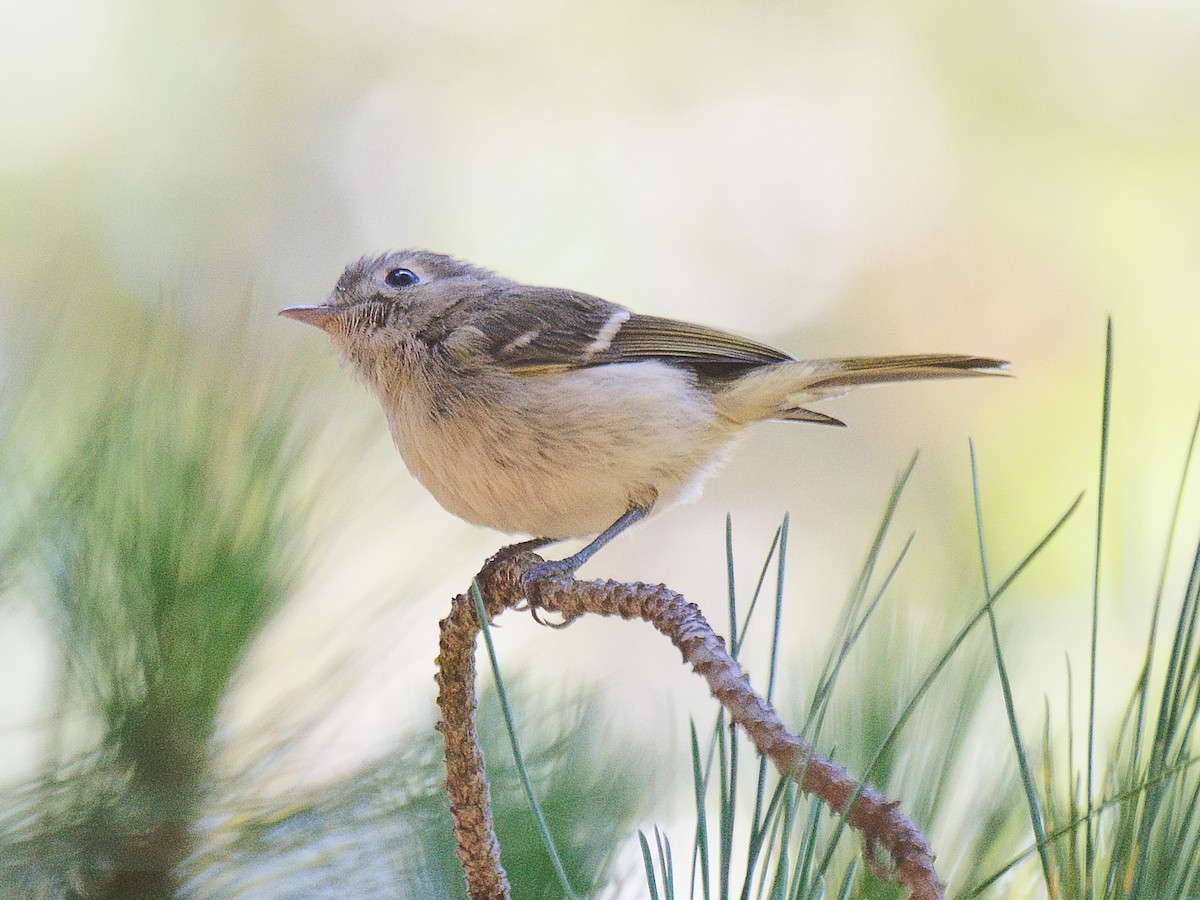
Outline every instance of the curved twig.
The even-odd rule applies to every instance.
[[[872,786],[858,782],[844,768],[826,759],[784,726],[775,710],[751,688],[747,675],[726,650],[723,639],[715,634],[696,606],[663,585],[630,584],[611,581],[585,582],[551,576],[534,584],[532,606],[557,613],[569,621],[586,613],[645,620],[671,640],[694,670],[708,681],[711,692],[756,746],[781,772],[797,779],[802,789],[846,816],[850,825],[862,833],[869,861],[878,847],[891,858],[896,880],[910,888],[912,900],[940,900],[944,895],[927,841],[914,823]],[[471,898],[507,898],[509,889],[492,827],[489,792],[474,727],[474,649],[478,625],[473,601],[468,591],[454,599],[450,613],[441,625],[438,683],[442,721],[439,726],[446,743],[447,785],[461,860]],[[535,554],[515,547],[489,559],[477,577],[489,617],[526,600],[521,576],[543,560]]]

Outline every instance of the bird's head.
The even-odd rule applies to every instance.
[[[385,328],[418,329],[461,299],[476,293],[496,277],[493,273],[446,255],[415,249],[408,249],[360,259],[348,266],[325,301],[316,305],[298,305],[279,310],[281,315],[321,328],[335,339],[367,334]]]
[[[359,259],[348,266],[327,298],[321,304],[292,306],[280,310],[280,315],[320,328],[328,334],[335,348],[355,368],[368,377],[371,373],[363,370],[379,364],[378,356],[392,357],[423,335],[432,336],[431,327],[443,320],[455,305],[482,292],[489,284],[502,280],[489,271],[446,255],[418,249],[407,249]]]

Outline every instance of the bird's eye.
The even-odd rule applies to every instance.
[[[386,273],[385,280],[388,285],[395,288],[404,288],[418,283],[420,279],[414,272],[406,268],[393,268]]]

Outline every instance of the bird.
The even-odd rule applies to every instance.
[[[655,511],[696,497],[737,436],[753,423],[770,420],[843,426],[843,421],[806,406],[864,385],[1005,373],[1007,361],[982,356],[947,354],[868,356],[803,360],[761,342],[698,324],[634,312],[623,306],[580,291],[524,284],[452,256],[421,249],[404,249],[361,258],[347,266],[330,295],[320,304],[288,306],[279,315],[323,329],[339,358],[380,401],[395,443],[409,471],[447,511],[471,523],[534,538],[525,545],[535,548],[567,538],[592,538],[584,548],[566,559],[544,562],[531,575],[570,575],[623,530]]]

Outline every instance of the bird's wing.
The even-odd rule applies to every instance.
[[[721,369],[736,370],[794,359],[789,355],[766,345],[714,329],[674,320],[632,313],[625,308],[593,296],[560,289],[519,286],[506,292],[502,302],[495,305],[481,329],[489,338],[491,354],[498,364],[517,374],[535,374],[611,363],[657,360],[718,374]]]

